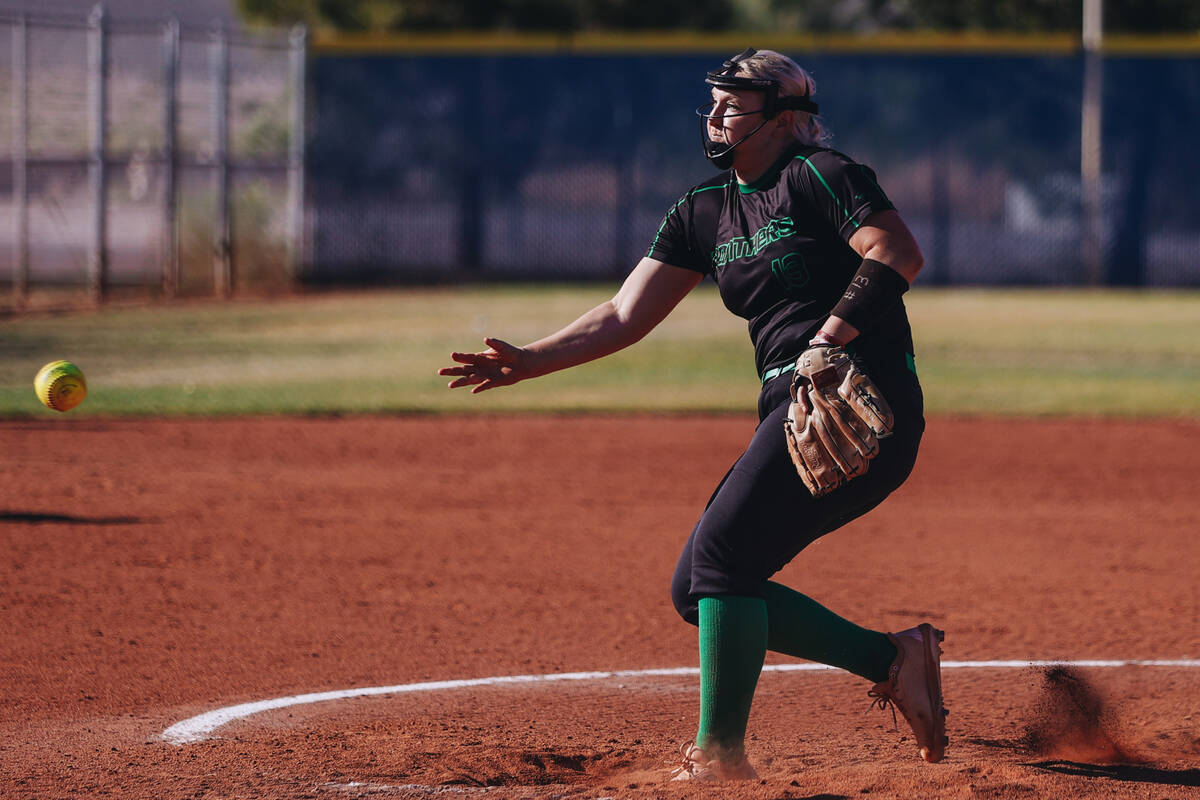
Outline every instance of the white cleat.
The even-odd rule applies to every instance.
[[[889,678],[877,684],[867,694],[875,699],[873,706],[898,708],[914,732],[921,757],[927,762],[934,763],[943,759],[948,740],[945,731],[945,718],[948,714],[943,703],[940,670],[941,643],[944,639],[944,633],[925,622],[914,628],[887,636],[897,649],[897,655],[889,670]]]

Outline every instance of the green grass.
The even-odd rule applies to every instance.
[[[607,359],[476,397],[463,390],[449,391],[436,372],[452,349],[477,349],[486,334],[522,344],[553,330],[612,295],[615,286],[504,287],[401,289],[288,298],[103,309],[87,312],[18,315],[0,319],[0,416],[55,416],[36,402],[30,381],[42,363],[61,358],[77,362],[89,378],[89,398],[72,416],[106,415],[511,411],[752,411],[758,389],[745,323],[726,312],[710,286],[696,291],[645,341]],[[918,365],[930,413],[1200,417],[1200,292],[917,290],[906,297],[915,333]]]

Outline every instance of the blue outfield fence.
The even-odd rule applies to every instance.
[[[742,45],[705,52],[611,52],[548,48],[541,51],[468,53],[317,47],[310,60],[311,124],[307,155],[311,278],[316,281],[375,280],[620,278],[643,255],[665,212],[687,189],[713,172],[701,153],[695,107],[707,98],[703,75]],[[1077,285],[1090,280],[1084,261],[1080,165],[1083,57],[1075,48],[1058,46],[1041,53],[813,51],[778,47],[812,72],[834,147],[871,166],[922,244],[928,263],[921,282],[960,285]],[[1200,47],[1191,52],[1145,55],[1110,52],[1103,60],[1102,248],[1105,282],[1113,285],[1200,286],[1200,123]]]

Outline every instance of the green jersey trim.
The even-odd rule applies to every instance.
[[[857,229],[862,225],[857,221],[845,207],[817,168],[807,156],[796,156],[795,158],[804,162],[812,171],[833,199],[837,206],[843,213],[848,221]]]
[[[771,165],[766,172],[754,181],[747,184],[738,183],[739,191],[743,194],[749,194],[772,187],[785,167],[794,158],[789,151]]]
[[[666,214],[647,252],[647,256],[654,251],[656,247],[662,232],[670,218],[685,201],[697,194],[701,192],[717,189],[724,189],[726,185],[717,185],[708,187],[694,189],[690,191],[675,204]]]
[[[763,373],[761,377],[761,383],[765,385],[769,381],[778,376],[794,370],[796,366],[795,360],[782,366],[770,369]],[[904,352],[905,367],[916,377],[917,373],[915,362],[915,357],[912,353]],[[848,353],[853,354],[854,350],[852,342],[844,347]]]

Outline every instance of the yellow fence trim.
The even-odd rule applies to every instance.
[[[1071,55],[1080,52],[1082,47],[1078,34],[1031,34],[903,32],[887,32],[868,35],[663,32],[637,33],[580,32],[575,34],[467,32],[345,34],[316,31],[311,38],[311,52],[320,55],[383,55],[416,54],[453,56],[499,54],[553,55],[558,54],[727,54],[752,46],[790,53],[867,53],[1008,55],[1013,54]],[[1102,48],[1106,54],[1135,56],[1200,55],[1200,34],[1153,36],[1111,35],[1104,40]]]
[[[1107,54],[1137,56],[1159,56],[1200,55],[1200,34],[1190,34],[1186,35],[1114,35],[1106,37],[1102,43],[1102,51]]]

